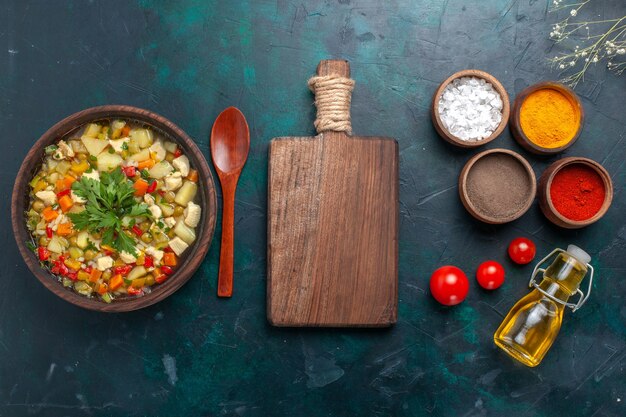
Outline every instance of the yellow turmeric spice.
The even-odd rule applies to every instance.
[[[580,114],[577,107],[570,98],[556,89],[545,88],[533,92],[523,100],[520,111],[520,123],[523,131],[530,141],[543,148],[558,148],[567,144],[577,133],[580,123]]]

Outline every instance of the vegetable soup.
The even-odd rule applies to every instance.
[[[196,239],[196,229],[201,217],[201,206],[197,204],[198,174],[180,147],[147,126],[126,120],[111,120],[90,123],[45,149],[42,166],[30,183],[30,204],[26,214],[28,227],[33,237],[33,248],[43,267],[48,269],[65,286],[86,297],[97,297],[108,304],[117,298],[132,296],[136,297],[150,292],[152,287],[166,281],[179,265],[179,258]]]

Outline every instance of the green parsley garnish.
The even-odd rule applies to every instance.
[[[147,180],[150,179],[150,175],[148,170],[147,169],[143,169],[140,173],[142,178]]]
[[[128,141],[127,143],[126,141],[122,143],[121,149],[124,150],[128,150]]]
[[[83,177],[72,184],[72,189],[75,194],[86,199],[85,210],[79,213],[67,213],[76,229],[102,233],[102,243],[110,246],[121,252],[123,251],[136,256],[135,240],[122,231],[122,217],[152,216],[145,203],[137,203],[134,197],[134,187],[118,166],[112,173],[103,172],[99,181]]]
[[[92,241],[88,239],[88,244],[85,249],[86,250],[91,250],[97,252],[99,250]]]

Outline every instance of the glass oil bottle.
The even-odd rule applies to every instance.
[[[515,359],[530,367],[538,366],[552,345],[560,329],[565,307],[570,307],[574,312],[585,303],[590,294],[593,278],[593,268],[589,263],[591,259],[586,252],[574,245],[569,245],[566,251],[557,248],[536,265],[531,277],[529,284],[534,290],[517,302],[507,315],[494,335],[494,343]],[[578,288],[589,270],[591,271],[588,290],[586,295]],[[540,267],[554,255],[557,256],[546,270]],[[569,298],[576,294],[580,295],[576,304],[568,302]],[[544,274],[539,284],[536,279],[540,273]]]

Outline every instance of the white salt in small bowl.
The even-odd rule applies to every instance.
[[[431,109],[431,115],[435,129],[444,140],[459,147],[466,148],[474,148],[485,144],[493,140],[502,133],[508,123],[510,111],[510,104],[507,92],[499,81],[493,76],[483,71],[470,69],[455,73],[442,82],[434,94]],[[491,84],[500,97],[502,104],[502,115],[500,123],[496,128],[488,137],[478,140],[464,140],[450,133],[441,119],[439,109],[439,102],[447,86],[455,80],[463,77],[473,77],[482,79]]]

